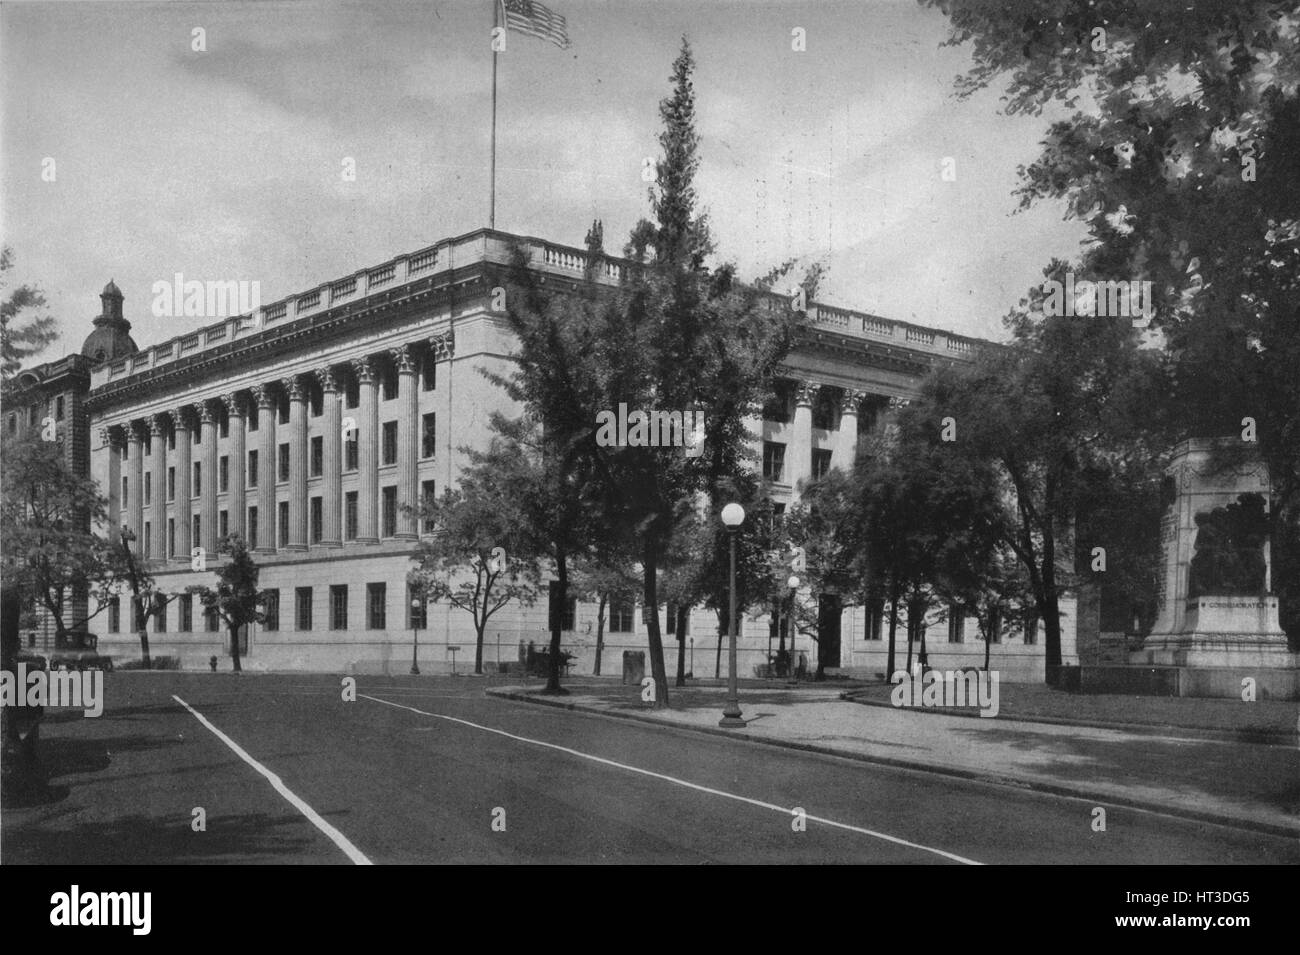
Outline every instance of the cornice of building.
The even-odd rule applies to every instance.
[[[583,282],[618,288],[635,262],[619,257],[592,253],[539,238],[479,228],[278,300],[245,315],[229,317],[92,369],[88,408],[100,412],[138,395],[182,380],[188,383],[253,358],[260,360],[287,353],[310,336],[314,348],[352,335],[363,317],[371,330],[377,317],[398,319],[417,307],[454,302],[461,289],[482,295],[512,262],[515,244],[523,248],[530,269],[567,280],[573,289]],[[940,363],[966,362],[990,342],[816,302],[809,302],[799,340],[800,346],[835,351],[871,364],[919,374]],[[765,292],[768,308],[791,308],[792,297]]]

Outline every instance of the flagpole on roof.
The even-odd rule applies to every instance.
[[[496,29],[501,26],[499,15],[500,0],[493,0],[494,24],[492,43],[493,48],[492,57],[492,112],[490,174],[490,200],[489,229],[495,229],[496,160],[497,91],[497,61],[498,57]]]

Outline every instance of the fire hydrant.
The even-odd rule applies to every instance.
[[[209,663],[211,671],[215,673],[217,671],[218,657],[214,655],[210,657]]]

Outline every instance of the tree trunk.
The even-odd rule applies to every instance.
[[[593,675],[601,676],[601,660],[602,656],[605,622],[605,615],[608,599],[608,593],[602,592],[599,596],[596,645]]]
[[[482,675],[482,668],[485,629],[486,627],[486,616],[481,623],[476,622],[475,674]]]
[[[910,600],[908,604],[907,639],[907,649],[906,670],[910,675],[912,671],[913,645],[913,636],[914,628],[913,619],[914,603]]]
[[[233,626],[229,628],[231,643],[231,652],[234,672],[242,672],[239,644],[239,638],[238,627]]]
[[[898,619],[898,602],[900,595],[898,586],[894,586],[891,593],[890,604],[890,613],[886,681],[892,680],[896,663],[896,631]]]
[[[677,673],[676,675],[675,686],[680,687],[686,686],[685,671],[685,654],[686,642],[685,627],[687,612],[685,608],[679,607],[675,620],[678,645]]]
[[[668,704],[668,687],[663,646],[659,624],[658,612],[657,577],[657,556],[654,551],[654,544],[648,540],[644,548],[643,569],[643,596],[648,615],[647,637],[655,695],[654,708],[666,708]]]
[[[563,550],[559,550],[556,559],[557,583],[555,590],[555,604],[549,609],[553,611],[551,623],[551,635],[549,655],[548,680],[544,692],[550,694],[563,694],[568,693],[560,686],[560,665],[561,639],[564,608],[566,604],[568,583],[567,570],[567,555]]]
[[[1040,605],[1042,609],[1045,632],[1045,679],[1048,684],[1055,685],[1062,660],[1060,618],[1055,573],[1055,551],[1053,534],[1049,528],[1044,532],[1042,554],[1042,593]]]
[[[147,670],[151,669],[151,658],[146,626],[147,621],[142,620],[142,604],[138,596],[132,598],[132,612],[135,616],[133,622],[137,624],[137,631],[141,647],[143,669]]]

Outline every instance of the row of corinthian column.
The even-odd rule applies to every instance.
[[[175,467],[173,511],[175,558],[189,560],[194,545],[215,553],[218,536],[219,408],[223,404],[228,418],[227,477],[227,533],[249,538],[248,507],[258,508],[258,554],[309,549],[308,460],[310,391],[300,373],[281,378],[277,384],[262,383],[158,413],[99,428],[101,440],[108,449],[109,522],[116,524],[124,507],[125,525],[137,536],[136,550],[142,551],[145,521],[151,521],[149,549],[158,560],[167,556],[167,466]],[[322,453],[321,470],[322,510],[320,547],[342,547],[343,441],[354,438],[357,445],[357,543],[379,543],[378,509],[380,453],[379,380],[375,358],[366,356],[348,362],[357,381],[359,397],[356,409],[342,409],[342,377],[333,365],[313,371],[322,391],[321,422]],[[418,389],[415,347],[403,344],[388,350],[397,374],[397,490],[396,539],[413,540],[417,537],[417,515],[401,505],[417,506]],[[278,450],[287,429],[289,460],[287,487],[288,536],[277,549]],[[192,540],[192,452],[196,446],[200,454],[199,542]],[[257,487],[250,497],[245,474],[249,438],[257,443]],[[450,360],[454,341],[448,332],[430,340],[434,361]],[[151,442],[151,500],[146,512],[144,490],[146,432]],[[250,401],[257,406],[258,428],[254,433],[246,429]],[[289,404],[288,423],[280,425],[278,407],[281,393]],[[128,471],[125,502],[121,502],[122,447]],[[167,424],[176,437],[172,460],[167,453]],[[199,445],[192,445],[192,429],[200,429]]]

